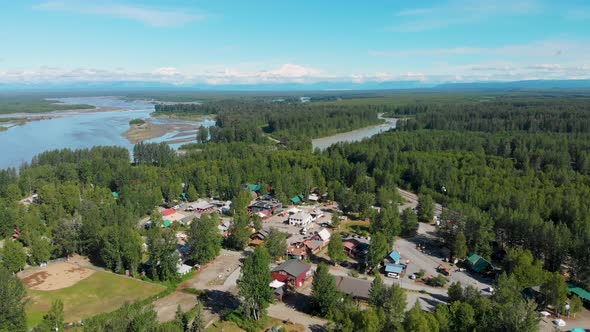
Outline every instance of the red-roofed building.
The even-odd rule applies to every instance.
[[[166,209],[162,211],[162,215],[165,216],[169,216],[175,213],[176,211],[172,208],[168,208],[170,209]]]

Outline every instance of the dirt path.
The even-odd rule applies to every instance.
[[[156,300],[153,304],[158,316],[159,321],[164,322],[174,320],[178,304],[185,311],[189,310],[197,303],[197,299],[196,295],[183,292],[182,289],[187,288],[192,288],[200,290],[206,290],[207,294],[203,300],[205,309],[204,312],[206,322],[210,323],[219,319],[219,315],[226,309],[235,307],[237,302],[237,297],[236,282],[240,274],[239,261],[242,256],[242,252],[237,252],[222,250],[221,254],[214,260],[205,266],[192,278],[182,283],[178,288],[178,290],[163,298]]]
[[[268,315],[275,318],[285,321],[295,322],[296,323],[301,324],[305,327],[305,331],[312,332],[321,331],[325,330],[324,326],[328,321],[319,317],[311,316],[296,310],[285,305],[284,303],[279,302],[270,305],[268,309]]]

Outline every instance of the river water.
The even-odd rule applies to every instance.
[[[122,134],[129,128],[129,120],[136,118],[147,119],[154,110],[153,104],[142,102],[131,102],[115,98],[95,97],[84,97],[82,98],[60,98],[55,100],[68,104],[87,104],[105,108],[117,107],[123,110],[99,112],[86,111],[78,112],[56,112],[33,115],[36,116],[59,115],[60,117],[45,120],[31,121],[19,126],[12,127],[5,131],[0,131],[0,168],[17,167],[24,162],[29,162],[33,156],[47,150],[67,148],[73,149],[82,148],[88,148],[99,145],[123,146],[131,150],[133,146]],[[206,119],[202,122],[157,118],[153,118],[154,123],[188,123],[196,125],[211,126],[215,124],[214,120]],[[187,137],[194,132],[172,132],[160,137],[148,141],[151,142],[158,142]],[[23,114],[8,114],[3,117],[23,117]],[[171,144],[176,149],[181,143]]]
[[[312,140],[312,146],[314,150],[317,148],[323,150],[336,143],[345,142],[354,142],[359,141],[365,138],[368,138],[385,131],[396,128],[397,119],[389,118],[385,118],[380,115],[379,114],[379,118],[385,120],[386,122],[380,125],[363,128],[355,130],[326,137],[315,139]]]

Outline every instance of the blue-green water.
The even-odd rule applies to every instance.
[[[62,98],[58,100],[70,104],[88,104],[100,107],[118,107],[124,110],[104,112],[53,112],[63,117],[46,120],[30,121],[23,125],[13,127],[5,131],[0,131],[0,168],[17,167],[24,162],[29,162],[33,156],[47,150],[67,148],[87,148],[99,145],[111,145],[122,146],[132,149],[133,145],[121,134],[129,128],[129,120],[136,118],[148,119],[154,110],[153,104],[141,102],[129,102],[113,98],[94,97],[86,98]],[[180,138],[171,136],[179,134],[187,136],[193,132],[182,133],[174,132],[150,141],[157,142]],[[155,118],[153,122],[158,123],[167,122],[182,123],[188,121]],[[201,122],[187,122],[191,124],[209,126],[214,125],[214,120],[208,119]],[[16,117],[12,113],[6,117]],[[173,144],[172,147],[177,147],[181,144]]]

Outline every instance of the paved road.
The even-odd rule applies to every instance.
[[[406,199],[406,203],[401,205],[400,208],[400,212],[407,208],[416,208],[418,203],[418,196],[415,194],[411,192],[401,189],[397,188],[400,195],[405,201]],[[435,216],[440,217],[440,216],[442,212],[442,207],[439,203],[435,203],[434,212],[435,212]]]

